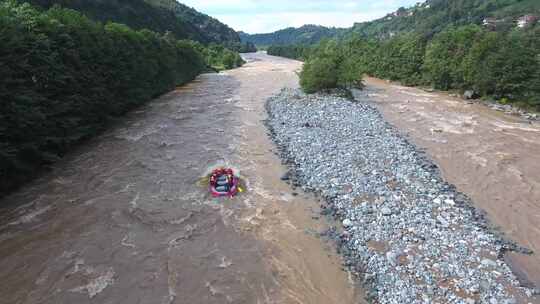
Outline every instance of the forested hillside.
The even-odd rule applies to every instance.
[[[350,35],[354,34],[369,38],[386,38],[401,33],[414,31],[423,35],[430,36],[442,31],[449,26],[457,26],[474,24],[481,25],[486,21],[493,27],[502,30],[514,27],[518,18],[527,14],[540,14],[540,1],[536,0],[429,0],[409,8],[402,8],[382,18],[370,22],[358,23],[346,34]]]
[[[73,9],[81,12],[91,19],[104,22],[111,21],[128,25],[134,29],[149,29],[161,33],[171,32],[178,39],[190,39],[206,44],[214,43],[223,45],[235,51],[255,51],[250,45],[241,44],[239,36],[234,30],[217,20],[173,0],[19,0],[19,2],[27,2],[47,9],[55,5]]]
[[[239,35],[233,29],[214,18],[199,12],[192,8],[182,4],[174,0],[143,0],[146,2],[154,6],[163,8],[174,13],[179,19],[190,24],[196,28],[197,28],[206,41],[204,42],[210,42],[226,44],[229,43],[239,43],[240,41]]]
[[[261,46],[280,45],[308,45],[317,43],[325,38],[343,38],[362,37],[370,39],[385,39],[401,33],[415,32],[429,37],[451,26],[457,26],[474,24],[481,25],[486,21],[488,26],[498,30],[507,30],[515,26],[519,17],[527,14],[540,16],[540,0],[427,0],[409,8],[402,7],[382,18],[368,22],[356,23],[353,27],[345,29],[326,28],[321,26],[309,25],[298,28],[289,28],[272,33],[264,34],[252,34],[240,33],[241,41],[249,41]]]
[[[268,48],[268,54],[306,60],[301,76],[301,85],[308,92],[338,87],[348,87],[352,85],[361,85],[361,78],[365,74],[381,78],[399,81],[407,85],[422,85],[444,90],[470,91],[469,95],[494,99],[504,103],[513,103],[526,108],[540,110],[540,26],[538,22],[540,1],[520,0],[431,0],[408,9],[402,8],[382,19],[357,25],[345,35],[329,40],[324,40],[313,46],[300,45],[272,46]]]
[[[315,25],[306,25],[299,28],[287,28],[273,33],[263,34],[255,34],[251,35],[246,33],[240,32],[240,37],[243,42],[251,42],[258,46],[282,45],[297,44],[305,44],[307,45],[319,42],[321,39],[334,37],[345,32],[345,29],[331,28]]]

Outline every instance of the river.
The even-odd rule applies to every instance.
[[[0,303],[191,303],[358,303],[362,297],[328,242],[318,236],[331,224],[318,219],[320,202],[299,190],[294,193],[280,178],[285,171],[266,132],[264,101],[283,87],[296,87],[298,82],[295,72],[301,67],[299,62],[258,53],[246,55],[247,64],[242,68],[217,74],[206,74],[127,115],[102,135],[83,144],[57,164],[53,170],[1,201],[0,220]],[[211,169],[225,164],[237,169],[247,184],[246,192],[233,199],[213,199],[200,181]]]
[[[443,92],[427,92],[417,88],[406,87],[373,78],[366,78],[366,90],[361,93],[370,97],[389,122],[397,127],[420,148],[424,149],[439,167],[445,179],[456,186],[458,190],[468,195],[477,207],[485,211],[492,224],[509,239],[535,252],[533,255],[510,253],[504,257],[525,284],[540,286],[540,124],[527,121],[520,117],[506,114],[492,109],[480,103],[471,103]]]
[[[285,171],[263,124],[265,118],[264,101],[284,87],[297,87],[299,62],[258,53],[246,55],[247,64],[242,68],[217,74],[206,74],[132,112],[116,123],[105,133],[83,144],[54,166],[52,171],[0,201],[0,303],[325,303],[363,303],[362,291],[342,268],[340,258],[335,255],[332,245],[318,235],[331,224],[319,218],[319,202],[309,194],[291,188],[279,179]],[[372,99],[387,119],[434,159],[447,180],[469,196],[508,237],[521,245],[540,253],[540,127],[476,104],[470,104],[443,93],[430,93],[369,78],[364,93]],[[235,167],[247,184],[246,192],[233,199],[213,199],[200,181],[211,169],[222,165]],[[540,283],[540,255],[508,254],[506,258],[525,281]]]

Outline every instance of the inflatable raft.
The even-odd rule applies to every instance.
[[[236,195],[239,191],[239,179],[234,174],[233,170],[229,168],[220,168],[213,171],[210,177],[209,184],[209,189],[212,196],[217,197],[232,197]]]

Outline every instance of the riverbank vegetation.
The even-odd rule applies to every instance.
[[[227,69],[242,65],[242,60],[238,54],[218,45],[205,46],[201,43],[188,40],[177,40],[172,33],[161,34],[146,29],[134,30],[122,24],[94,22],[77,11],[55,7],[42,11],[27,4],[19,4],[15,1],[1,1],[0,6],[0,98],[0,193],[4,193],[34,176],[39,169],[57,160],[76,144],[99,133],[113,119],[153,98],[193,79],[202,72],[210,69]]]
[[[318,44],[307,49],[303,46],[284,46],[269,49],[268,53],[307,61],[301,75],[301,83],[306,92],[351,84],[359,81],[365,74],[376,77],[400,82],[406,85],[428,86],[442,90],[472,90],[478,95],[506,102],[512,102],[522,107],[540,110],[540,26],[523,29],[514,29],[502,32],[494,31],[475,25],[457,27],[450,27],[430,38],[414,32],[398,35],[388,39],[380,40],[357,38],[342,40],[325,40]]]

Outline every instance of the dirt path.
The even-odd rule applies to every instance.
[[[480,208],[486,211],[492,222],[511,239],[535,252],[532,256],[511,254],[506,257],[521,277],[540,286],[540,152],[540,125],[531,124],[517,117],[510,116],[478,104],[469,104],[459,98],[454,98],[442,93],[429,93],[419,89],[400,86],[370,77],[367,81],[367,88],[363,93],[373,98],[387,120],[407,134],[418,147],[424,148],[440,167],[446,180],[471,197]]]
[[[327,225],[316,219],[318,204],[313,198],[300,192],[295,197],[280,177],[284,171],[263,126],[265,99],[285,86],[296,86],[298,62],[259,54],[246,57],[250,62],[243,68],[220,74],[202,75],[198,80],[167,95],[130,114],[107,133],[85,144],[60,162],[53,171],[0,202],[0,238],[0,303],[315,303],[359,303],[359,296],[337,258],[318,235]],[[212,168],[223,163],[238,168],[248,184],[247,192],[235,199],[215,200],[198,181]]]

